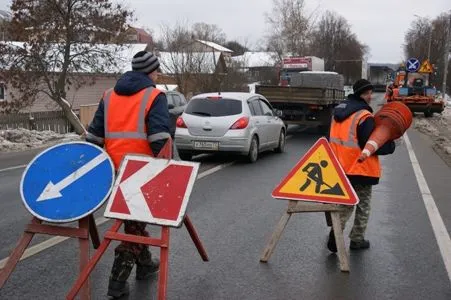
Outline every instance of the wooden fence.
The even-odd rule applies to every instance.
[[[98,104],[92,104],[88,105],[82,105],[80,106],[79,117],[81,122],[86,129],[87,129],[89,125],[93,119],[96,111],[98,107]]]
[[[51,111],[47,112],[28,113],[10,114],[0,114],[0,129],[10,129],[23,128],[31,130],[36,130],[40,131],[49,130],[60,133],[67,133],[73,131],[71,126],[64,116],[64,113],[61,111]]]

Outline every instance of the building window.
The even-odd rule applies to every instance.
[[[4,83],[0,83],[0,101],[6,100],[5,99],[5,85]]]

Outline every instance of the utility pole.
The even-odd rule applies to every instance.
[[[427,58],[430,62],[431,45],[432,39],[432,34],[433,30],[432,26],[433,26],[431,21],[431,24],[429,34],[428,49]]]
[[[448,65],[449,61],[449,56],[451,49],[451,12],[450,10],[449,17],[449,22],[448,26],[447,35],[445,43],[444,63],[444,72],[442,90],[443,95],[447,94],[446,93],[447,81]]]

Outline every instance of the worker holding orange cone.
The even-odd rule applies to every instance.
[[[383,106],[374,117],[376,125],[376,127],[366,144],[359,158],[360,163],[364,161],[378,150],[380,145],[382,145],[388,141],[400,138],[411,125],[412,123],[412,113],[408,107],[401,102],[392,102]]]
[[[372,99],[373,86],[368,80],[360,79],[353,86],[354,93],[348,96],[348,99],[339,104],[334,110],[329,139],[331,147],[359,198],[359,202],[356,206],[354,225],[350,233],[350,248],[353,250],[366,249],[370,247],[370,242],[364,238],[370,212],[370,206],[372,190],[372,186],[378,184],[381,173],[381,167],[379,162],[378,155],[385,155],[392,154],[395,150],[394,138],[377,138],[372,133],[378,133],[377,124],[386,118],[385,114],[373,116],[373,111],[369,104]],[[340,217],[343,230],[346,223],[353,213],[354,206],[347,206],[343,205]],[[335,252],[337,251],[333,230],[331,231],[327,245],[330,251]]]

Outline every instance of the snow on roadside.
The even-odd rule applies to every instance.
[[[451,161],[451,106],[447,106],[444,111],[440,114],[434,114],[434,116],[430,118],[426,118],[422,115],[418,114],[414,116],[414,127],[421,132],[430,136],[434,142],[434,147],[436,147],[447,156],[446,159],[447,161]]]
[[[62,134],[56,133],[52,131],[43,131],[29,130],[20,128],[16,129],[0,130],[0,152],[20,151],[25,150],[38,148],[52,145],[63,142],[82,140],[80,136],[74,133]]]

